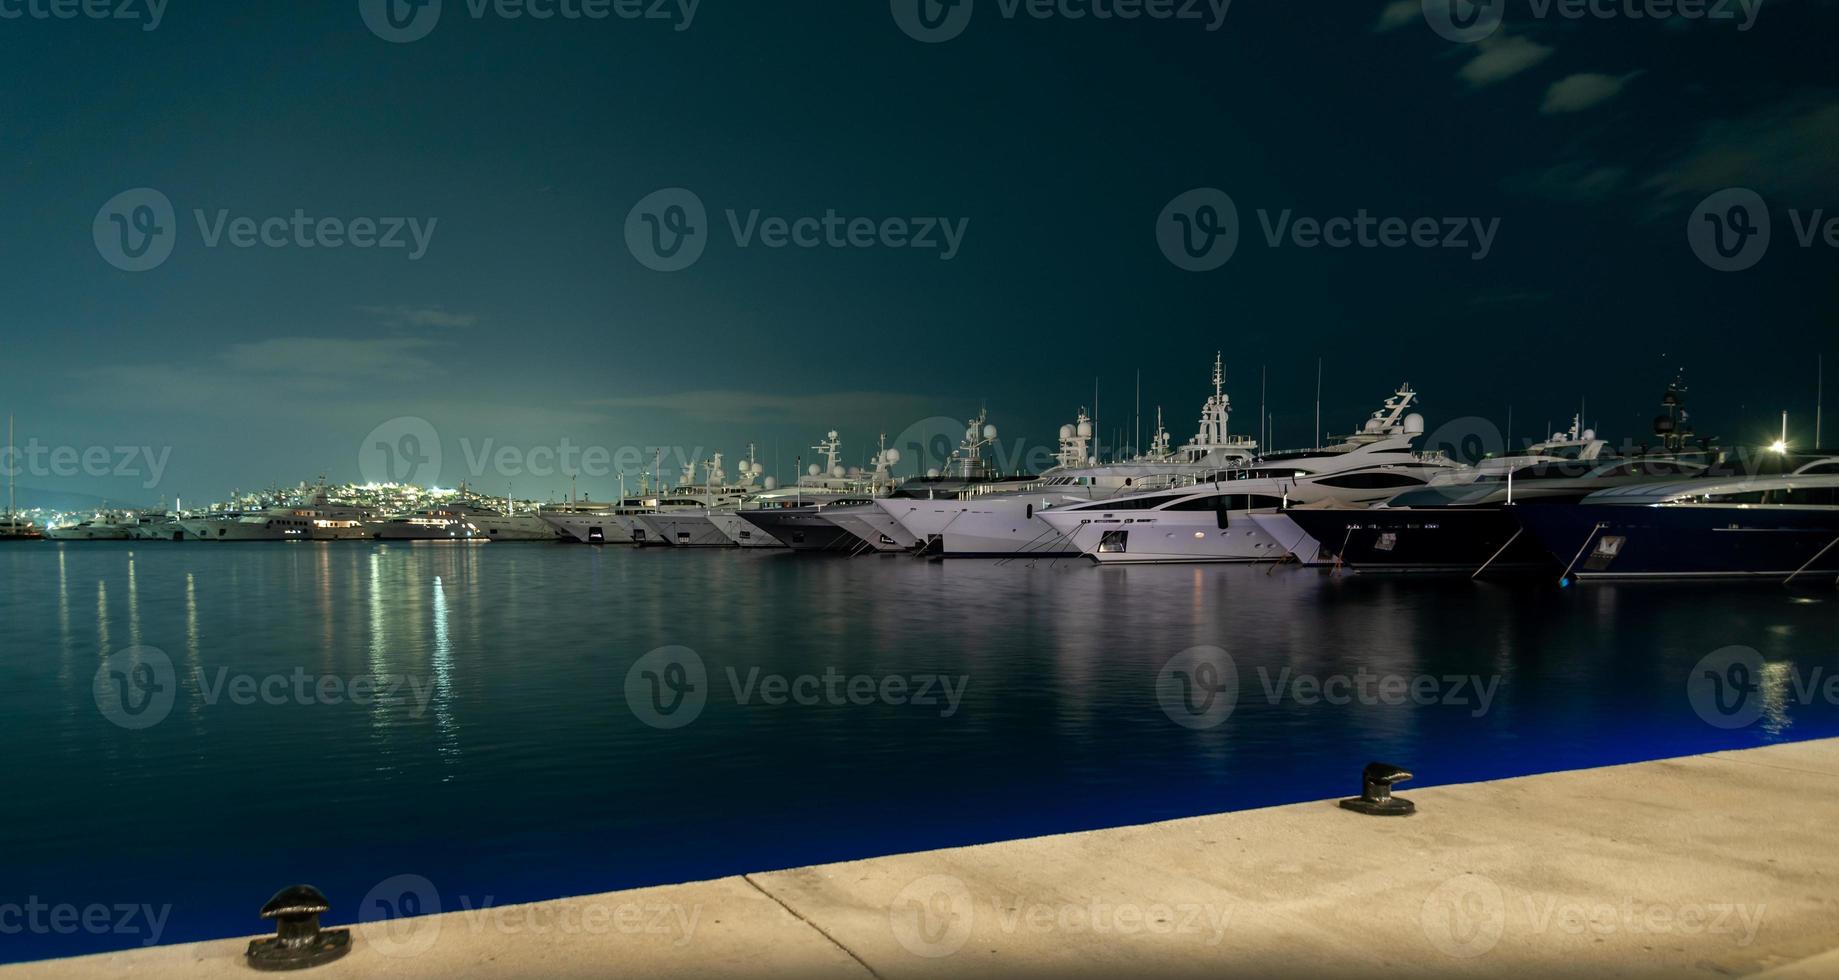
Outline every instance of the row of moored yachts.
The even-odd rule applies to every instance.
[[[687,465],[676,488],[604,504],[572,503],[524,511],[468,498],[393,517],[329,500],[323,486],[290,505],[192,515],[105,515],[43,533],[61,539],[570,541],[682,548],[736,547],[850,554],[911,553],[942,557],[1029,559],[1085,556],[1102,564],[1291,561],[1378,572],[1559,573],[1561,579],[1739,577],[1824,579],[1839,575],[1839,455],[1721,449],[1690,431],[1680,381],[1668,386],[1651,444],[1619,451],[1575,419],[1567,432],[1469,464],[1417,448],[1426,428],[1410,385],[1401,386],[1357,430],[1335,445],[1291,452],[1261,452],[1257,441],[1234,434],[1218,357],[1195,437],[1176,447],[1159,422],[1149,450],[1122,461],[1101,462],[1091,454],[1094,427],[1084,412],[1060,430],[1056,465],[1037,475],[1004,474],[985,458],[997,435],[985,413],[971,420],[945,465],[902,481],[892,475],[901,454],[883,445],[866,470],[846,469],[834,430],[814,449],[825,459],[780,488],[751,457],[728,475],[717,454],[702,469]]]
[[[1085,556],[1102,564],[1297,561],[1361,571],[1496,574],[1556,572],[1563,578],[1830,578],[1839,573],[1839,455],[1724,450],[1696,437],[1687,423],[1684,383],[1670,384],[1654,423],[1655,444],[1620,452],[1575,418],[1568,432],[1470,464],[1416,449],[1426,430],[1410,385],[1402,386],[1353,433],[1334,446],[1261,455],[1256,441],[1228,433],[1230,407],[1218,358],[1195,438],[1176,448],[1159,424],[1149,453],[1102,465],[1087,454],[1094,430],[1084,414],[1061,430],[1057,465],[1038,475],[1000,475],[983,458],[996,433],[983,414],[971,421],[946,467],[896,483],[889,475],[900,454],[886,448],[874,456],[872,473],[845,472],[835,431],[816,448],[826,459],[788,488],[755,487],[760,467],[744,463],[739,483],[717,479],[718,462],[700,487],[684,483],[673,493],[541,516],[574,540],[597,544],[770,548],[851,554],[909,552],[942,557],[1029,559]]]

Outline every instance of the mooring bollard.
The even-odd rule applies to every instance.
[[[1398,766],[1379,762],[1371,762],[1363,769],[1361,797],[1340,800],[1341,807],[1368,815],[1401,816],[1415,812],[1415,804],[1410,800],[1391,796],[1392,784],[1410,780],[1414,775]]]
[[[249,965],[256,970],[273,971],[305,969],[337,960],[350,950],[350,934],[348,929],[320,930],[319,916],[329,910],[329,902],[319,890],[310,885],[301,884],[284,889],[273,896],[260,911],[262,918],[276,920],[277,935],[271,939],[252,940],[246,953]]]

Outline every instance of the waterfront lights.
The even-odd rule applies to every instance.
[[[1771,444],[1769,449],[1777,453],[1785,453],[1788,447],[1786,441],[1778,439]]]

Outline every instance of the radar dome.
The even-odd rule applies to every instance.
[[[860,467],[850,467],[847,474],[852,478],[857,478],[861,476],[862,472]]]
[[[1405,434],[1413,435],[1422,435],[1425,430],[1425,421],[1422,415],[1417,413],[1410,413],[1403,420]]]
[[[884,460],[889,465],[893,465],[899,463],[901,458],[900,452],[896,449],[887,449],[884,454]]]
[[[834,440],[838,438],[838,432],[835,430],[830,430],[827,434],[827,438]]]
[[[1078,426],[1078,435],[1083,438],[1088,438],[1092,436],[1093,430],[1091,422],[1081,422]]]
[[[971,426],[966,429],[964,437],[966,441],[974,441],[977,439],[978,431],[975,426]]]
[[[1066,440],[1073,438],[1076,429],[1071,425],[1062,425],[1059,430],[1059,439]]]
[[[936,468],[929,468],[926,472],[926,476],[929,478],[936,478],[940,476],[940,471]]]
[[[831,470],[831,476],[837,478],[841,478],[845,476],[846,471],[840,464]]]
[[[1582,433],[1582,438],[1585,440],[1595,440],[1596,435],[1593,429],[1585,429]]]
[[[806,468],[809,475],[814,477],[819,475],[822,471],[821,467],[817,464],[813,463]]]
[[[776,490],[778,485],[776,478],[770,476],[765,478],[763,485],[765,490]]]
[[[720,484],[726,482],[726,474],[724,470],[720,469],[715,469],[711,475],[713,482]]]
[[[1363,427],[1363,431],[1369,433],[1375,433],[1381,431],[1383,424],[1381,419],[1373,418],[1367,421]]]
[[[765,470],[764,465],[756,462],[751,465],[751,472],[756,476],[764,474]]]
[[[998,432],[997,427],[992,424],[984,425],[983,432],[983,438],[987,440],[992,440],[996,439]]]

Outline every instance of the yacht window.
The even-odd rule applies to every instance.
[[[1839,506],[1839,487],[1796,487],[1766,491],[1765,503],[1770,504],[1805,507],[1810,506]]]
[[[1738,492],[1718,494],[1709,494],[1704,498],[1707,503],[1730,504],[1760,504],[1764,502],[1765,491],[1759,491]]]
[[[1167,508],[1171,511],[1209,511],[1217,509],[1238,510],[1273,509],[1281,507],[1282,501],[1281,497],[1259,494],[1216,494],[1189,498]]]
[[[1800,475],[1823,474],[1832,474],[1839,473],[1839,461],[1832,461],[1808,466],[1798,471]]]

